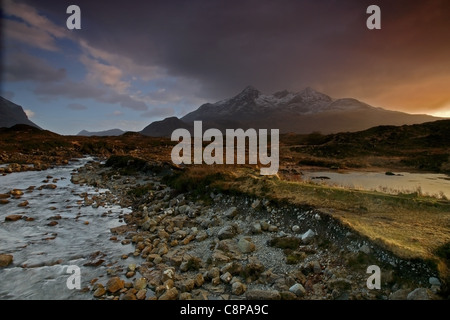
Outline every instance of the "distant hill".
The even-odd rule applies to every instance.
[[[76,135],[81,136],[119,136],[125,133],[126,132],[120,129],[112,129],[110,130],[95,132],[91,132],[84,130],[81,131]]]
[[[23,124],[35,127],[35,128],[42,129],[37,125],[29,120],[22,107],[0,96],[0,127],[4,127],[9,128],[15,125],[19,124]]]
[[[355,132],[381,125],[404,125],[421,123],[443,119],[427,115],[418,115],[388,110],[371,106],[358,100],[352,98],[334,99],[325,94],[318,92],[311,88],[307,88],[299,92],[280,91],[270,95],[264,94],[250,86],[234,97],[213,103],[204,104],[194,111],[179,119],[174,117],[152,123],[142,131],[145,135],[169,136],[173,130],[180,127],[192,129],[194,120],[201,120],[203,124],[203,130],[210,128],[217,128],[221,130],[241,128],[246,129],[250,128],[261,129],[279,129],[281,133],[307,134],[318,131],[324,134],[343,132]]]
[[[185,122],[181,120],[176,117],[170,117],[160,121],[156,121],[152,123],[146,127],[140,133],[147,136],[160,137],[169,137],[175,129],[184,128],[189,130],[193,130],[193,125]]]
[[[307,155],[301,160],[301,164],[313,164],[310,157],[314,157],[331,161],[363,157],[367,159],[379,157],[389,159],[393,163],[398,162],[403,165],[417,169],[437,172],[450,173],[450,119],[411,125],[395,126],[379,126],[358,132],[348,132],[325,135],[314,133],[307,135],[286,134],[281,136],[281,140],[284,145],[290,146],[290,150]]]

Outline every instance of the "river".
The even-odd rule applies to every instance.
[[[423,195],[434,196],[438,198],[446,197],[450,199],[450,176],[443,174],[421,173],[395,172],[394,175],[388,175],[384,172],[358,172],[350,171],[346,172],[312,171],[303,171],[303,179],[306,181],[312,181],[325,184],[365,190],[371,190],[395,194],[402,193],[410,193],[419,191]]]
[[[118,241],[112,241],[110,228],[125,224],[121,219],[122,215],[131,212],[131,208],[123,208],[118,205],[108,204],[97,207],[84,204],[81,194],[87,193],[90,197],[108,192],[108,190],[74,184],[70,181],[72,171],[94,159],[88,157],[80,160],[71,162],[67,165],[43,171],[33,171],[13,173],[5,176],[0,176],[0,193],[5,194],[14,189],[21,189],[24,193],[20,199],[9,198],[9,203],[0,205],[0,254],[13,254],[13,263],[7,267],[0,269],[0,299],[92,299],[92,293],[82,289],[88,287],[93,278],[101,278],[105,276],[108,268],[126,268],[133,260],[132,254],[127,260],[121,259],[122,255],[131,253],[135,250],[131,244],[123,245]],[[66,284],[77,284],[70,276],[75,276],[68,267],[75,266],[80,268],[81,291]],[[19,214],[33,219],[22,219],[15,221],[5,221],[5,216]],[[53,188],[44,188],[40,190],[39,186],[53,184]],[[99,263],[99,266],[85,266],[89,262]],[[17,206],[27,200],[29,205],[22,207]]]

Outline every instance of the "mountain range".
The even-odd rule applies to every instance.
[[[216,127],[220,130],[241,128],[245,130],[249,128],[262,129],[279,129],[281,133],[290,133],[305,134],[313,132],[319,132],[326,134],[341,132],[353,132],[363,130],[380,125],[400,125],[415,124],[438,120],[442,118],[425,115],[411,114],[374,107],[353,98],[334,99],[309,87],[299,92],[280,91],[270,95],[263,94],[252,86],[248,86],[244,90],[234,97],[216,102],[203,104],[196,110],[187,114],[180,119],[173,117],[151,123],[141,131],[142,134],[152,136],[170,136],[173,130],[180,128],[192,129],[194,120],[202,120],[203,130]]]
[[[92,132],[84,130],[81,131],[76,135],[81,136],[119,136],[126,132],[125,131],[115,128],[117,129],[106,130],[104,131]]]
[[[144,135],[159,137],[170,137],[174,129],[185,128],[192,133],[194,120],[202,121],[202,129],[215,128],[220,130],[241,128],[245,130],[249,128],[262,129],[279,129],[281,133],[308,134],[312,132],[319,132],[323,134],[329,134],[341,132],[355,132],[381,125],[391,125],[395,126],[417,124],[439,120],[443,118],[420,114],[411,114],[375,107],[353,98],[334,99],[309,87],[299,92],[280,91],[269,95],[264,94],[252,86],[248,86],[236,96],[213,103],[205,103],[195,110],[180,118],[172,117],[153,122],[139,132]],[[38,128],[40,127],[29,120],[22,107],[0,96],[0,127],[10,127],[16,124],[27,124]],[[119,129],[113,129],[105,131],[91,132],[83,130],[77,134],[84,136],[118,136],[125,132]]]
[[[22,107],[0,96],[0,128],[3,127],[9,128],[15,125],[20,124],[24,124],[32,126],[41,129],[40,127],[31,121],[29,119],[24,111]]]

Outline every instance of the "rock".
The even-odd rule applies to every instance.
[[[8,199],[10,196],[10,194],[0,194],[0,199]]]
[[[221,240],[233,238],[237,233],[236,227],[232,225],[227,225],[218,231],[218,238]]]
[[[11,222],[16,221],[22,219],[23,216],[19,214],[11,214],[13,215],[9,215],[5,217],[5,221]]]
[[[0,254],[0,267],[6,267],[12,263],[13,259],[13,255],[7,254]]]
[[[371,250],[369,246],[365,244],[363,244],[359,249],[359,251],[364,253],[366,254],[370,254],[371,252]]]
[[[258,200],[258,199],[254,201],[251,206],[254,210],[255,209],[259,207],[261,203],[260,200]]]
[[[163,294],[159,297],[159,300],[176,300],[178,297],[179,292],[178,291],[175,287],[173,287],[169,289]]]
[[[120,300],[137,300],[137,298],[134,292],[130,290],[125,293],[125,294],[120,297]]]
[[[268,222],[266,221],[262,221],[260,222],[261,228],[264,231],[268,231],[270,226]]]
[[[329,282],[328,280],[328,287],[331,289],[336,289],[341,291],[345,291],[350,290],[352,286],[352,282],[350,280],[343,278],[339,278],[335,279],[331,279]]]
[[[122,280],[118,277],[113,277],[107,281],[106,290],[111,293],[114,293],[124,288],[124,281]]]
[[[28,205],[30,203],[26,200],[18,204],[18,207],[24,207]]]
[[[432,294],[430,290],[426,288],[416,288],[416,289],[410,292],[407,296],[407,300],[431,300]]]
[[[306,294],[306,290],[305,289],[301,284],[297,283],[296,283],[290,287],[289,290],[291,292],[295,294],[296,296],[301,297],[305,295]]]
[[[264,290],[254,289],[256,290],[251,290],[246,292],[246,298],[249,300],[280,300],[281,298],[279,291],[275,290]]]
[[[171,267],[166,269],[162,272],[162,279],[161,277],[162,282],[164,282],[170,279],[170,280],[174,279],[175,273],[175,268]]]
[[[106,293],[106,289],[102,286],[99,286],[95,291],[93,295],[96,298],[98,298],[102,296]]]
[[[51,222],[46,225],[49,226],[54,226],[58,224],[58,222],[56,221],[51,221]]]
[[[310,262],[310,265],[312,269],[315,274],[320,274],[322,271],[322,269],[319,261],[317,260],[315,260]]]
[[[22,191],[18,189],[14,189],[10,191],[10,193],[12,196],[19,197],[23,195],[24,194],[23,191]]]
[[[410,291],[409,289],[399,289],[391,294],[388,298],[390,300],[406,300],[408,295]]]
[[[235,217],[238,213],[238,211],[236,207],[233,207],[229,208],[229,209],[225,211],[224,216],[227,218],[231,219]]]
[[[441,286],[441,283],[439,279],[435,277],[430,277],[429,280],[429,284],[432,285]]]
[[[195,286],[195,280],[193,279],[185,279],[180,285],[180,291],[183,292],[189,292],[193,290]]]
[[[222,250],[216,249],[213,253],[211,257],[213,263],[218,265],[226,263],[230,261],[232,259],[226,255]]]
[[[270,232],[276,232],[278,231],[278,227],[274,225],[269,225],[268,230]]]
[[[203,275],[199,273],[199,274],[196,275],[194,279],[195,285],[197,287],[201,287],[204,283],[205,280],[204,279]]]
[[[182,292],[179,296],[179,300],[192,300],[192,294],[188,292]]]
[[[0,204],[4,205],[10,203],[10,201],[6,199],[0,199]]]
[[[232,275],[240,275],[243,270],[243,268],[241,264],[235,261],[233,261],[228,263],[224,266],[220,270],[222,274],[225,273],[229,272]]]
[[[136,294],[136,298],[139,300],[144,300],[146,297],[147,290],[146,289],[143,289],[139,290]]]
[[[221,275],[220,277],[221,281],[225,283],[229,283],[231,281],[232,277],[232,276],[229,272],[225,272],[227,273]]]
[[[297,299],[297,295],[289,291],[282,291],[280,292],[281,300],[295,300]]]
[[[47,184],[40,186],[39,189],[50,189],[52,190],[57,188],[58,187],[54,184]]]
[[[251,257],[248,264],[244,267],[244,273],[247,277],[249,279],[254,280],[258,279],[261,273],[264,272],[265,268],[263,264],[257,259],[253,257]]]
[[[292,226],[291,230],[293,230],[291,231],[297,233],[300,229],[301,228],[297,225],[293,225],[295,226]]]
[[[206,231],[202,230],[200,231],[199,231],[195,238],[195,240],[201,242],[199,241],[203,241],[207,239],[208,237],[208,235]]]
[[[322,220],[321,219],[321,217],[317,212],[314,216],[314,218],[318,221]]]
[[[139,291],[147,288],[147,279],[145,278],[138,278],[140,279],[136,279],[133,286],[134,286],[135,289]]]
[[[240,282],[238,281],[237,281],[232,284],[232,294],[237,295],[242,295],[246,290],[246,286]]]
[[[221,282],[221,281],[220,277],[216,277],[211,280],[211,284],[214,286],[218,286]]]
[[[178,207],[178,212],[181,214],[185,214],[189,212],[190,211],[190,207],[187,205],[182,205]]]
[[[277,237],[275,238],[274,238],[269,241],[269,245],[277,248],[286,249],[296,250],[299,246],[301,242],[301,240],[295,237]]]
[[[304,244],[305,242],[305,244],[310,242],[314,238],[316,234],[313,230],[310,229],[302,235],[301,239]]]
[[[218,267],[215,267],[211,268],[208,272],[207,270],[206,277],[206,278],[211,279],[215,278],[220,276],[220,269]]]
[[[262,228],[260,223],[256,223],[252,224],[252,225],[250,229],[251,233],[255,234],[259,234],[262,233]]]
[[[254,243],[253,243],[247,238],[242,237],[238,242],[238,246],[239,250],[243,253],[249,253],[255,251],[256,248]]]

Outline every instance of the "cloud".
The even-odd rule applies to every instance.
[[[33,111],[29,109],[25,109],[24,111],[26,115],[29,119],[33,118],[35,116],[35,112],[33,112]]]
[[[87,107],[81,104],[75,103],[70,103],[67,107],[72,110],[86,110],[87,108]]]
[[[77,0],[77,4],[82,8],[83,29],[72,35],[83,35],[77,41],[92,68],[90,78],[110,88],[115,93],[99,95],[101,99],[115,101],[136,110],[144,109],[143,105],[155,106],[181,104],[186,107],[201,100],[214,102],[231,96],[250,84],[267,93],[284,89],[299,91],[308,85],[336,97],[353,97],[389,107],[393,104],[404,110],[426,109],[428,99],[434,105],[448,98],[448,90],[437,81],[449,83],[449,79],[441,74],[450,74],[450,43],[448,39],[450,2],[445,0],[414,1],[400,0],[396,1],[380,0],[376,2],[382,9],[382,29],[374,31],[366,29],[366,8],[373,2],[368,0],[278,1],[259,0],[255,1],[144,1],[110,2],[106,11],[104,4],[98,1]],[[64,2],[41,0],[38,5],[30,0],[23,0],[31,6],[39,6],[40,11],[65,23],[66,16]],[[30,16],[18,15],[54,39],[58,39],[58,29],[51,25],[45,29],[37,11],[32,8]],[[134,90],[134,79],[151,82],[149,92],[139,93]],[[55,43],[41,35],[45,47],[51,48]],[[417,99],[408,99],[412,91]]]
[[[119,116],[123,115],[123,112],[118,110],[115,110],[112,114],[115,116]]]
[[[15,40],[23,43],[29,45],[46,50],[53,51],[59,50],[56,44],[55,40],[59,38],[65,38],[70,36],[66,28],[56,25],[43,15],[39,14],[35,7],[22,3],[18,3],[11,0],[4,0],[2,6],[5,15],[12,16],[21,19],[19,20],[3,19],[4,34],[7,38]]]
[[[98,99],[106,94],[106,90],[89,84],[85,82],[76,82],[71,80],[67,80],[63,82],[53,83],[40,83],[35,87],[34,92],[38,96],[49,99],[53,98],[62,97],[70,98],[74,99],[78,98],[83,99]]]
[[[120,94],[126,93],[128,88],[130,87],[130,83],[122,80],[122,78],[124,75],[122,71],[118,68],[114,66],[101,63],[84,55],[79,59],[86,67],[88,71],[87,78],[88,79],[95,82],[99,82],[112,88],[116,92]]]
[[[24,52],[16,52],[10,54],[6,59],[4,79],[11,82],[24,81],[51,82],[60,81],[66,78],[67,73],[64,68],[57,69],[53,67],[44,60],[34,56],[32,56]]]

